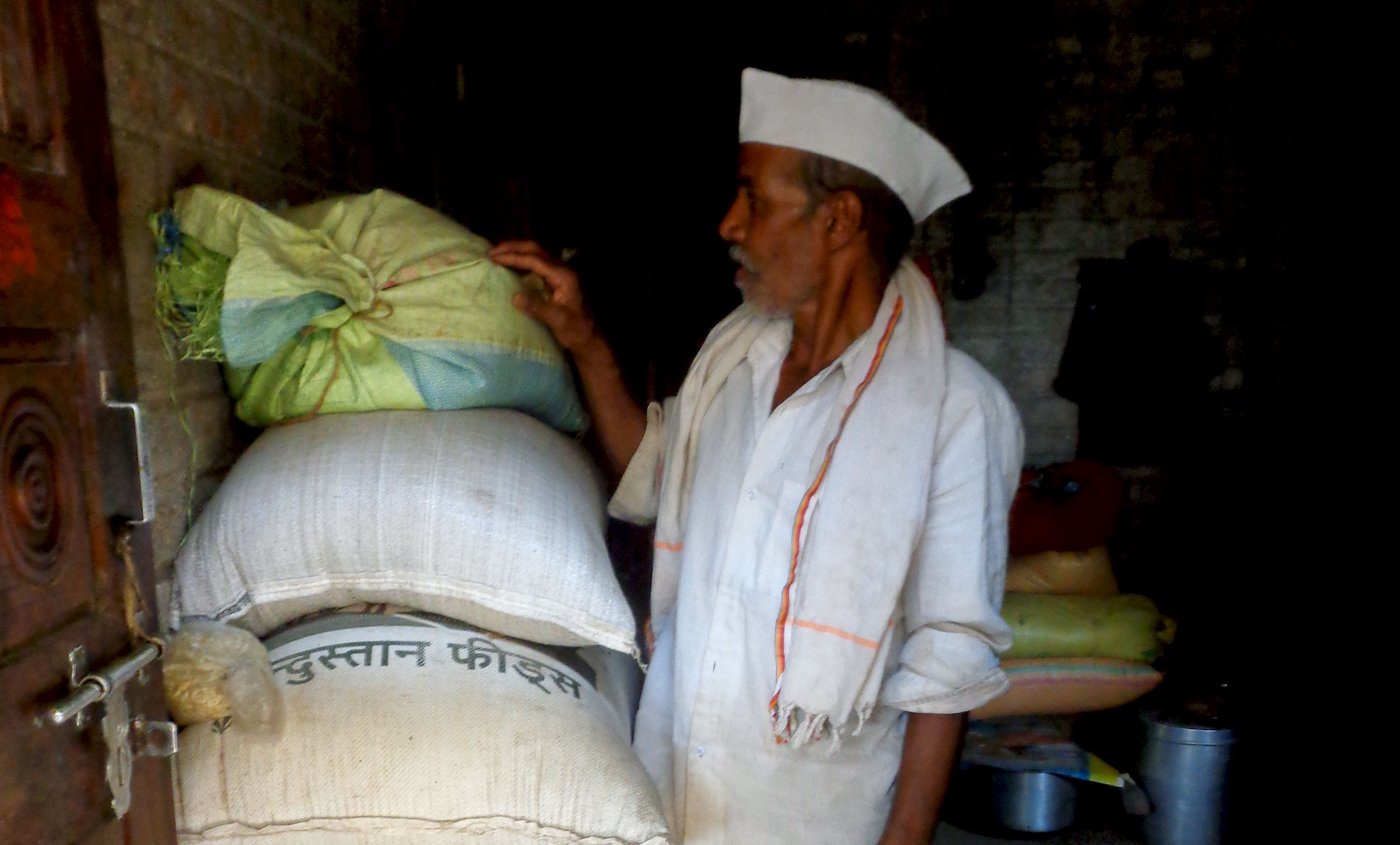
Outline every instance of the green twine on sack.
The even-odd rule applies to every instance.
[[[156,243],[155,268],[155,314],[158,324],[166,329],[160,336],[166,357],[172,366],[172,379],[169,389],[169,398],[176,418],[189,443],[188,483],[185,499],[185,519],[178,548],[184,545],[193,522],[199,458],[198,442],[186,408],[177,394],[177,358],[222,361],[224,357],[219,336],[219,317],[225,280],[230,259],[212,251],[181,231],[172,209],[150,215],[149,220]]]
[[[155,303],[157,321],[173,337],[180,359],[224,361],[225,357],[220,335],[220,319],[225,281],[231,259],[209,249],[191,236],[181,231],[173,211],[168,209],[150,216],[150,223],[156,243],[155,280]]]

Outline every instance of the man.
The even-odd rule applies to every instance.
[[[532,243],[501,243],[491,257],[504,265],[541,274],[553,293],[548,300],[518,296],[516,306],[545,322],[576,361],[606,461],[623,476],[610,508],[616,517],[657,523],[651,621],[655,644],[637,718],[635,748],[659,786],[676,839],[690,845],[738,843],[926,844],[932,835],[968,712],[1006,689],[995,653],[1011,643],[1000,614],[1009,505],[1022,455],[1020,422],[1003,389],[971,359],[946,347],[939,309],[927,279],[903,255],[915,222],[969,189],[964,173],[941,145],[876,93],[842,82],[790,79],[749,68],[743,75],[738,195],[719,227],[736,260],[744,304],[716,327],[697,356],[677,398],[642,410],[629,399],[613,357],[585,313],[574,274]]]

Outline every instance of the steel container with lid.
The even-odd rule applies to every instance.
[[[1151,804],[1150,813],[1143,819],[1143,833],[1148,845],[1218,845],[1222,837],[1229,759],[1235,738],[1233,730],[1212,720],[1196,718],[1191,715],[1150,711],[1141,715],[1146,729],[1138,773],[1141,785]]]

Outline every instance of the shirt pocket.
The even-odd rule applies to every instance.
[[[778,601],[792,571],[794,542],[794,528],[799,510],[810,485],[806,481],[788,480],[783,483],[771,516],[767,521],[766,535],[760,545],[754,576],[758,594]],[[818,505],[819,492],[808,502],[798,541],[799,550],[806,538]],[[767,611],[771,614],[778,612],[776,604]]]

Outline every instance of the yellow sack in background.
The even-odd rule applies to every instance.
[[[1049,551],[1012,558],[1008,563],[1005,589],[1009,592],[1037,593],[1067,595],[1117,595],[1119,589],[1113,573],[1107,547],[1100,546],[1084,551]]]
[[[1111,596],[1072,596],[1025,593],[1007,593],[1001,614],[1013,632],[1013,643],[1002,659],[1069,657],[1103,657],[1150,663],[1159,656],[1174,634],[1174,623],[1162,616],[1153,602],[1145,596],[1134,594]]]

